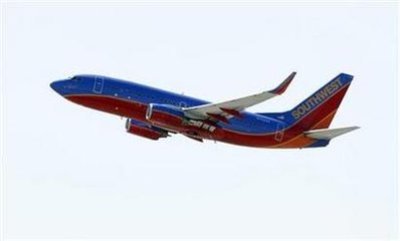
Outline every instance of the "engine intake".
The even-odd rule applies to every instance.
[[[168,132],[162,129],[153,126],[149,126],[148,124],[132,119],[127,119],[125,128],[127,132],[136,135],[146,138],[154,140],[158,140],[160,138],[164,138],[168,136]]]

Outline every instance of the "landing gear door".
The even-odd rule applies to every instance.
[[[277,126],[275,134],[275,140],[279,142],[281,142],[283,140],[284,134],[284,127],[282,123],[277,123]]]
[[[99,94],[101,94],[103,90],[104,84],[104,77],[100,77],[99,76],[95,77],[93,88],[93,92]]]

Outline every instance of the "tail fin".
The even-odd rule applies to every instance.
[[[353,76],[347,74],[341,73],[306,99],[291,110],[283,113],[265,113],[264,115],[283,120],[289,125],[295,126],[300,129],[303,130],[324,129],[329,127],[342,100],[345,95],[348,88],[353,80]]]

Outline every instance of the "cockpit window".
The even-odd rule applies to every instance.
[[[78,79],[78,77],[74,76],[70,78],[70,80],[75,81],[79,80]]]

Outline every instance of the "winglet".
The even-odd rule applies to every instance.
[[[278,87],[268,92],[278,95],[279,95],[285,92],[285,91],[294,78],[296,74],[296,72],[292,72]]]

